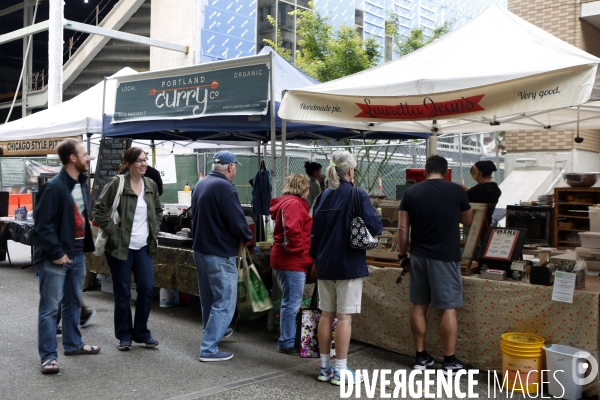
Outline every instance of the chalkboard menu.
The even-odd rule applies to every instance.
[[[6,158],[0,160],[1,178],[2,183],[1,184],[2,187],[21,187],[26,185],[26,172],[24,159],[20,158]]]
[[[93,211],[95,203],[104,187],[112,177],[116,176],[121,166],[125,151],[131,147],[132,142],[132,138],[102,138],[100,145],[98,160],[92,190],[90,205],[91,214],[93,220]]]

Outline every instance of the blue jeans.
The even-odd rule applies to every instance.
[[[82,304],[82,294],[84,277],[86,272],[84,255],[81,253],[73,258],[71,262],[63,267],[55,264],[51,261],[46,260],[36,265],[39,278],[40,299],[38,321],[38,348],[41,361],[58,358],[56,331],[58,307],[62,303],[63,346],[65,351],[74,351],[84,346],[79,328],[78,329]]]
[[[127,260],[120,260],[105,252],[106,259],[110,268],[113,284],[115,306],[114,315],[115,337],[121,341],[128,342],[134,341],[144,343],[152,337],[151,333],[147,326],[153,298],[154,281],[153,270],[153,259],[148,253],[148,247],[145,246],[138,250],[129,249]],[[135,307],[135,318],[132,324],[131,301],[131,275],[133,271],[138,296]]]
[[[223,257],[207,255],[194,251],[194,260],[197,271],[198,285],[200,294],[204,332],[200,348],[200,357],[212,355],[218,352],[218,345],[231,322],[235,311],[237,298],[237,285],[238,273],[236,263],[236,257]]]
[[[278,340],[278,349],[293,349],[296,335],[296,317],[300,308],[306,279],[306,273],[297,271],[290,271],[277,269],[273,269],[276,275],[283,293],[280,310],[280,336]]]

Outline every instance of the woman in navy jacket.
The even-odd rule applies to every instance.
[[[354,188],[354,173],[357,162],[355,157],[347,151],[335,151],[331,157],[331,163],[327,170],[328,188],[315,200],[313,214],[313,224],[311,234],[310,256],[314,258],[317,271],[319,299],[319,307],[323,313],[319,325],[319,348],[321,356],[321,369],[318,377],[319,381],[329,381],[335,385],[340,385],[343,378],[341,372],[345,368],[353,375],[355,373],[345,366],[351,334],[352,314],[360,313],[362,292],[362,278],[368,275],[365,251],[350,247],[350,233],[354,199],[355,204],[360,204],[362,218],[372,236],[382,233],[382,224],[371,203],[368,194],[363,190]],[[332,338],[332,324],[336,314],[338,319],[335,336],[336,366],[331,366],[329,357]]]

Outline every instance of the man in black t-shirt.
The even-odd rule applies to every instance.
[[[411,187],[404,194],[399,209],[397,241],[402,267],[410,266],[410,300],[413,304],[410,319],[413,338],[416,349],[415,369],[425,370],[429,366],[433,365],[434,360],[425,350],[425,340],[427,324],[426,314],[429,304],[441,311],[441,320],[439,330],[444,349],[444,361],[441,368],[445,375],[471,368],[454,357],[457,334],[457,309],[463,306],[462,281],[459,262],[461,258],[459,223],[470,225],[473,219],[473,214],[464,189],[457,184],[445,180],[448,164],[445,158],[434,154],[426,160],[426,180]],[[411,243],[410,262],[407,262],[408,235],[409,227]]]

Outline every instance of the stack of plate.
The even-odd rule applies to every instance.
[[[538,202],[537,202],[539,206],[548,206],[552,207],[553,205],[554,195],[552,194],[547,194],[545,195],[539,195],[538,198]]]

